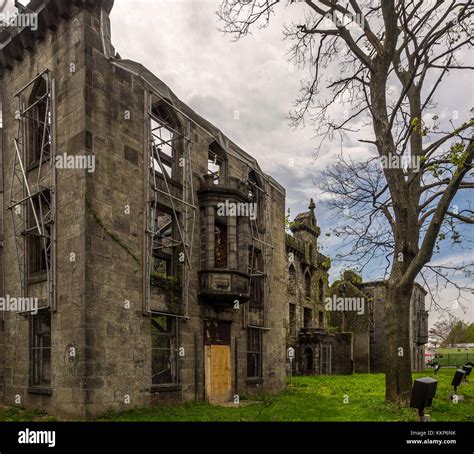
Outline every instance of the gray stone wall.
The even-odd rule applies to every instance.
[[[354,371],[355,360],[353,353],[353,333],[336,333],[332,349],[332,374],[351,375]]]
[[[29,324],[27,316],[14,313],[5,313],[4,330],[4,403],[8,405],[18,404],[25,407],[42,409],[66,416],[85,416],[84,405],[86,394],[84,383],[86,375],[86,347],[84,326],[86,322],[85,302],[86,298],[85,271],[85,204],[86,176],[84,170],[64,170],[57,173],[56,213],[60,213],[56,220],[56,228],[64,234],[58,236],[55,247],[55,256],[58,273],[56,285],[57,310],[52,314],[52,355],[54,391],[51,395],[36,394],[28,391],[29,383]],[[73,155],[86,153],[84,80],[86,76],[85,61],[85,29],[84,24],[87,13],[77,9],[76,20],[59,21],[55,32],[45,32],[44,40],[35,42],[33,51],[23,55],[22,62],[15,62],[10,71],[3,71],[1,82],[3,105],[4,146],[3,159],[3,179],[6,188],[10,185],[14,153],[13,140],[16,134],[15,112],[18,108],[14,93],[47,68],[56,83],[56,145],[58,153],[67,153]],[[4,246],[3,250],[5,294],[14,297],[21,296],[19,274],[11,216],[4,199],[3,214],[4,222]],[[42,297],[44,291],[41,284],[29,286],[28,297]],[[78,353],[74,361],[67,354],[72,345]],[[75,253],[75,262],[70,261],[70,253]]]
[[[332,327],[343,333],[352,333],[352,348],[353,354],[354,372],[359,373],[366,373],[370,372],[370,338],[369,333],[370,325],[369,298],[360,289],[359,281],[362,279],[354,273],[345,271],[342,279],[338,280],[333,283],[330,290],[331,297],[336,298],[344,298],[346,302],[356,298],[363,304],[363,314],[355,310],[334,310],[329,313],[329,322]]]
[[[52,315],[52,388],[50,394],[35,394],[28,390],[29,364],[29,324],[26,316],[11,313],[5,315],[5,332],[4,403],[14,406],[19,395],[22,407],[42,409],[55,414],[90,419],[108,410],[127,410],[135,406],[205,399],[204,382],[204,320],[216,319],[231,321],[232,393],[243,396],[261,392],[276,392],[283,389],[285,382],[286,259],[284,221],[285,192],[279,186],[266,181],[268,220],[263,240],[275,247],[265,249],[269,263],[264,308],[255,318],[245,303],[238,308],[216,309],[214,305],[199,300],[198,271],[201,265],[201,230],[203,220],[198,210],[195,227],[187,313],[182,301],[171,307],[153,293],[151,302],[155,310],[178,313],[186,317],[178,319],[179,343],[185,354],[179,358],[180,383],[175,388],[155,392],[151,388],[151,332],[150,315],[145,313],[145,183],[147,179],[145,158],[147,149],[145,95],[149,88],[140,78],[113,64],[103,55],[99,8],[84,10],[74,8],[74,18],[60,21],[57,31],[47,31],[44,41],[36,43],[33,51],[8,71],[4,71],[2,80],[4,111],[5,143],[11,143],[15,134],[15,103],[12,94],[45,68],[49,69],[56,82],[57,111],[55,115],[57,154],[92,154],[95,158],[95,173],[84,170],[58,170],[56,198],[56,309]],[[250,322],[263,328],[263,373],[261,382],[248,383],[246,372],[247,352],[247,328]],[[196,192],[206,172],[208,149],[213,137],[191,121],[190,126],[193,181]],[[19,292],[19,278],[11,222],[5,222],[5,293],[16,296]],[[228,155],[228,174],[244,181],[247,177],[249,167],[236,149]],[[9,146],[4,153],[3,175],[8,186],[13,155]],[[45,290],[39,287],[29,289],[30,297]],[[69,353],[72,346],[76,353],[73,358]]]

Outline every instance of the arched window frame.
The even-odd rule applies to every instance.
[[[289,266],[288,271],[288,291],[291,295],[296,293],[296,280],[297,282],[296,275],[296,269],[293,263],[292,262]]]
[[[265,204],[266,203],[265,196],[265,189],[262,180],[259,176],[254,170],[250,170],[248,175],[249,193],[249,203],[256,203],[256,208],[257,218],[256,222],[257,228],[262,232],[265,228],[265,222],[264,215],[266,207]]]
[[[43,161],[49,158],[50,154],[51,140],[51,105],[48,109],[48,102],[50,102],[49,83],[47,76],[42,76],[37,79],[33,85],[26,107],[26,118],[27,150],[26,157],[28,165],[35,165],[42,159]]]
[[[323,303],[324,301],[324,281],[322,277],[321,277],[318,282],[319,299],[320,303]]]
[[[151,120],[151,133],[155,148],[153,152],[158,154],[164,169],[165,176],[158,161],[157,157],[153,156],[150,165],[155,168],[157,174],[165,178],[169,181],[180,181],[180,168],[179,164],[182,153],[182,125],[173,108],[165,100],[161,100],[153,106]],[[157,148],[160,144],[161,148]],[[161,146],[162,140],[164,142]]]
[[[207,169],[207,173],[213,176],[214,184],[225,184],[227,181],[227,156],[223,148],[214,140],[209,146],[208,152]]]

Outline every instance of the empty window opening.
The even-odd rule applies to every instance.
[[[320,279],[319,280],[318,288],[319,292],[319,300],[322,304],[324,301],[324,282],[322,278]]]
[[[215,268],[228,268],[228,241],[227,228],[225,225],[215,221]]]
[[[225,157],[224,153],[221,149],[216,142],[213,142],[209,148],[208,155],[208,164],[207,168],[208,174],[212,176],[214,184],[222,184],[224,180],[225,164]]]
[[[308,308],[304,308],[303,319],[304,317],[303,324],[304,328],[311,328],[312,326],[312,310]]]
[[[314,356],[313,351],[311,347],[306,347],[304,351],[304,362],[305,360],[304,367],[306,372],[310,372],[314,370]]]
[[[318,319],[318,324],[320,328],[324,328],[324,312],[320,311],[319,310]]]
[[[44,274],[48,271],[51,261],[51,196],[50,191],[46,190],[32,197],[30,202],[28,202],[28,228],[26,232],[27,236],[28,262],[28,270],[30,278],[39,275]]]
[[[27,156],[28,164],[34,164],[42,160],[50,158],[51,138],[51,120],[50,99],[48,89],[48,82],[44,77],[40,77],[34,84],[25,111],[25,115],[27,128],[26,132],[27,136]]]
[[[264,302],[264,278],[265,274],[264,269],[264,262],[262,252],[258,249],[254,248],[250,248],[249,255],[251,265],[250,290],[250,304],[255,307],[262,307]]]
[[[51,385],[51,312],[42,310],[35,315],[30,316],[30,365],[31,387],[42,387],[49,388]]]
[[[262,379],[262,332],[260,329],[252,328],[248,328],[247,335],[247,379]]]
[[[161,316],[151,318],[152,344],[152,385],[178,385],[178,350],[177,321],[175,317]]]
[[[264,227],[264,215],[263,217],[264,209],[265,193],[260,179],[255,171],[251,170],[248,175],[249,200],[256,208],[256,225],[261,231]]]
[[[289,266],[288,283],[288,290],[290,294],[295,294],[296,292],[296,270],[293,264]]]
[[[171,114],[171,109],[162,102],[154,109],[150,118],[151,124],[152,156],[151,167],[160,175],[164,176],[168,180],[175,178],[175,164],[179,158],[178,153],[178,142],[180,138],[179,128],[179,124],[175,116]]]
[[[154,221],[154,233],[155,231],[153,249],[153,273],[164,276],[174,276],[176,273],[176,248],[178,243],[175,239],[175,224],[173,215],[159,208],[153,208],[152,213]]]

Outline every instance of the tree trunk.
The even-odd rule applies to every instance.
[[[412,345],[410,334],[410,326],[412,322],[410,315],[410,303],[412,290],[412,286],[402,288],[395,282],[390,279],[387,283],[387,292],[386,309],[384,319],[384,330],[386,338],[384,345],[385,376],[386,392],[386,401],[402,405],[409,403],[412,386],[411,353]]]

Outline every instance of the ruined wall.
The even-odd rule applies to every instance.
[[[296,333],[300,329],[304,327],[304,308],[311,310],[312,317],[309,327],[318,328],[326,328],[326,314],[324,304],[324,300],[327,290],[327,271],[317,264],[311,272],[311,298],[306,297],[305,282],[305,271],[307,267],[306,261],[296,250],[287,247],[287,257],[288,265],[286,270],[287,292],[286,296],[288,303],[296,305]],[[289,273],[290,267],[294,267],[295,277],[294,284],[290,282]],[[320,324],[320,313],[324,315]],[[296,241],[292,238],[289,245]],[[288,260],[291,256],[292,262]],[[320,297],[322,291],[322,300]],[[306,243],[302,242],[303,246]],[[320,289],[322,283],[322,289]]]
[[[332,361],[332,374],[351,375],[354,371],[355,361],[353,351],[353,333],[336,333],[334,336],[334,340],[332,348],[332,352],[333,356]]]
[[[144,90],[125,72],[113,67],[104,55],[100,31],[100,9],[95,9],[85,17],[86,43],[85,47],[86,69],[85,87],[86,117],[85,128],[90,137],[91,151],[96,160],[95,172],[87,175],[86,184],[86,302],[86,331],[88,390],[87,416],[92,417],[108,409],[121,410],[149,403],[150,374],[150,320],[143,316],[143,281],[144,189],[143,153],[144,147]]]
[[[86,361],[86,347],[83,328],[86,320],[84,308],[85,294],[85,186],[86,176],[84,170],[57,170],[56,213],[56,228],[63,233],[57,237],[55,252],[56,265],[58,272],[56,286],[57,309],[52,315],[52,385],[51,394],[41,394],[36,390],[29,389],[29,325],[27,316],[14,313],[6,313],[4,327],[5,352],[4,373],[4,403],[10,405],[18,404],[30,408],[46,409],[55,413],[65,415],[84,416]],[[17,132],[15,113],[18,108],[15,92],[31,81],[39,73],[48,68],[56,84],[56,152],[77,155],[86,153],[85,113],[85,42],[84,11],[74,9],[74,18],[58,21],[57,30],[42,30],[43,40],[33,42],[31,52],[23,52],[21,61],[15,62],[10,70],[4,70],[1,82],[3,105],[4,144],[3,165],[3,177],[5,188],[10,185],[14,153],[13,140]],[[7,197],[5,193],[3,215],[4,221],[4,293],[13,297],[21,296],[20,283],[11,215],[6,209]],[[40,286],[30,286],[29,297],[43,296]],[[74,359],[68,353],[73,346],[78,353]],[[71,253],[75,253],[75,261],[70,261]]]
[[[156,293],[151,296],[154,310],[183,314],[179,321],[179,346],[185,352],[179,359],[179,385],[166,388],[151,388],[151,356],[150,317],[144,314],[145,201],[144,184],[148,177],[145,173],[146,121],[145,93],[149,88],[143,80],[124,68],[105,60],[101,48],[99,15],[93,14],[88,17],[86,56],[87,65],[86,82],[87,115],[86,128],[91,135],[97,170],[87,178],[87,258],[88,318],[91,327],[89,340],[91,384],[90,397],[87,408],[89,417],[108,409],[123,410],[135,406],[167,402],[172,403],[190,400],[204,400],[204,324],[206,320],[231,321],[232,390],[233,394],[278,391],[284,387],[284,284],[282,278],[284,271],[284,193],[270,184],[266,185],[269,217],[264,240],[275,245],[271,258],[270,281],[265,302],[265,327],[261,319],[252,323],[266,328],[263,332],[263,381],[250,384],[246,377],[247,347],[247,326],[250,310],[244,303],[238,308],[218,308],[199,299],[198,271],[201,266],[201,238],[199,234],[204,220],[198,210],[196,217],[187,309],[180,301],[172,305],[162,301]],[[177,118],[191,139],[190,148],[196,202],[203,175],[207,174],[208,147],[215,138],[177,111]],[[233,155],[239,153],[235,150],[227,155],[228,177],[246,181],[249,165]],[[170,201],[166,195],[161,195],[160,203],[169,207]],[[124,301],[130,301],[130,308],[124,309]]]
[[[354,372],[359,373],[367,373],[371,371],[370,351],[371,347],[369,332],[369,303],[367,295],[360,291],[359,278],[347,273],[344,278],[334,282],[331,287],[330,294],[332,298],[341,298],[342,300],[336,299],[336,310],[332,310],[329,315],[329,324],[334,328],[340,331],[352,333],[353,345],[353,352]],[[362,302],[363,313],[353,310],[337,310],[337,304],[349,304],[350,299],[356,299]]]
[[[197,211],[188,295],[190,304],[163,302],[158,291],[152,294],[151,301],[155,311],[178,313],[179,346],[185,352],[179,359],[180,380],[176,386],[156,389],[151,384],[151,316],[145,312],[146,201],[148,132],[145,99],[150,86],[126,67],[119,67],[104,55],[101,19],[107,23],[99,4],[89,9],[72,8],[72,18],[58,22],[56,31],[47,30],[44,41],[37,42],[33,51],[11,69],[3,73],[5,143],[11,143],[15,134],[15,103],[12,94],[44,69],[49,69],[56,83],[56,111],[55,122],[57,154],[93,156],[95,165],[93,173],[83,169],[57,169],[55,224],[57,237],[55,252],[56,264],[56,310],[52,315],[52,387],[40,393],[29,388],[29,325],[27,316],[15,314],[5,315],[5,403],[40,409],[59,415],[90,419],[108,410],[126,410],[136,406],[204,399],[204,327],[207,320],[231,321],[232,393],[246,395],[283,390],[285,382],[285,334],[286,302],[284,216],[285,194],[282,188],[268,180],[266,184],[268,220],[262,240],[275,246],[265,249],[270,267],[267,279],[264,310],[252,310],[244,303],[238,308],[220,308],[199,298],[198,272],[201,266],[201,228],[204,221]],[[206,173],[209,146],[215,137],[178,113],[179,120],[188,126],[195,198]],[[261,327],[263,340],[263,375],[257,382],[247,380],[247,327],[249,323]],[[5,224],[5,294],[18,295],[20,288],[12,225],[8,220]],[[238,149],[228,149],[228,175],[246,181],[250,164],[240,157]],[[5,186],[9,183],[13,154],[10,147],[4,157]],[[30,297],[45,289],[30,287]],[[160,201],[165,206],[169,200],[164,196]],[[235,252],[243,259],[241,250]]]
[[[384,314],[385,294],[386,294],[384,286],[371,286],[370,289],[364,286],[364,291],[370,291],[370,295],[373,297],[374,303],[374,338],[370,345],[371,349],[370,354],[371,368],[371,372],[383,372],[384,368],[384,331],[383,322]]]

